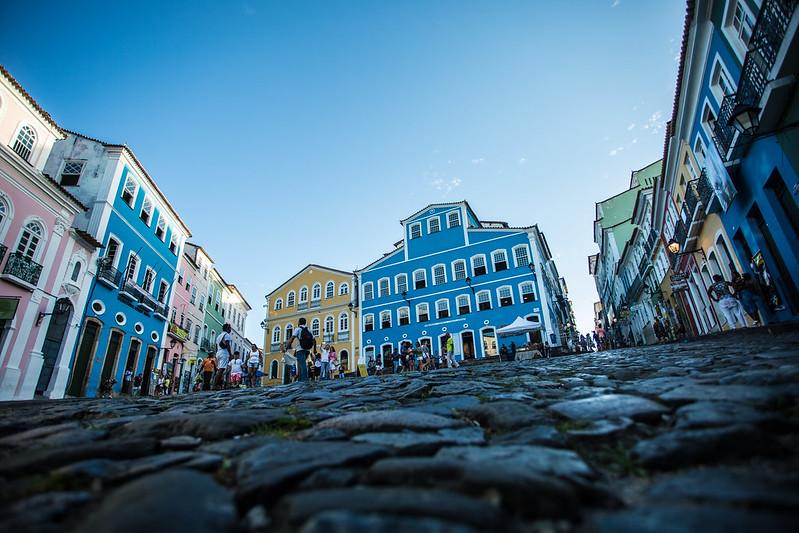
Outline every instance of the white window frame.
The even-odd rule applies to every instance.
[[[439,320],[443,318],[449,318],[452,316],[449,303],[449,299],[445,298],[439,299],[435,302],[436,319]],[[439,304],[443,302],[446,304],[446,308],[447,316],[445,317],[440,316],[441,309],[439,308]]]
[[[321,300],[321,295],[322,287],[321,283],[317,282],[313,284],[311,291],[311,300],[313,301],[317,301]],[[316,296],[317,294],[318,292],[318,296]]]
[[[509,270],[510,264],[507,255],[507,250],[503,249],[498,249],[491,252],[492,263],[492,267],[494,272],[498,272],[497,267],[496,254],[500,253],[504,254],[505,258],[506,269],[504,270]]]
[[[45,251],[48,238],[48,232],[44,223],[37,217],[30,217],[24,221],[18,232],[18,236],[13,249],[9,248],[7,254],[14,252],[19,252],[19,248],[24,234],[28,229],[28,225],[34,225],[38,227],[40,234],[33,234],[31,231],[33,237],[38,241],[32,253],[29,257],[26,252],[22,252],[25,256],[38,263],[42,262],[40,259]],[[30,238],[25,249],[27,250],[30,246]]]
[[[272,334],[272,338],[271,343],[274,344],[279,344],[281,340],[281,334],[282,332],[280,326],[275,326],[273,329]]]
[[[340,333],[349,332],[350,328],[349,327],[349,315],[345,312],[341,312],[338,318],[338,332]]]
[[[34,127],[28,124],[21,124],[13,138],[11,146],[12,151],[26,161],[30,163],[38,140],[38,135]],[[19,145],[25,153],[20,153],[17,149],[17,145]],[[21,138],[23,135],[24,131],[25,139]]]
[[[422,225],[420,222],[416,222],[409,225],[409,240],[413,240],[422,237]],[[418,229],[418,235],[414,235],[414,229]]]
[[[346,282],[342,282],[339,286],[339,296],[343,296],[349,294],[349,284]]]
[[[287,343],[292,337],[295,329],[292,323],[287,323],[284,329],[285,333],[284,338]]]
[[[487,290],[476,291],[475,297],[476,307],[476,311],[483,311],[480,307],[480,294],[484,294],[488,296],[489,309],[485,310],[493,310],[493,305],[491,291]]]
[[[296,304],[296,291],[294,290],[290,290],[287,294],[286,303],[286,307],[294,307]]]
[[[362,296],[364,301],[374,300],[374,285],[371,281],[363,284],[362,291]],[[369,293],[367,296],[367,288]]]
[[[325,334],[333,334],[335,327],[335,319],[332,314],[325,317],[324,323],[323,330]]]
[[[135,205],[138,194],[140,189],[140,185],[129,171],[126,176],[124,185],[120,194],[120,198],[132,209]],[[128,186],[129,183],[133,183],[134,189],[128,202],[124,198],[125,192],[128,191]]]
[[[316,317],[311,320],[310,330],[312,334],[314,337],[318,337],[320,335],[321,329],[321,323],[319,318],[317,317]]]
[[[528,267],[531,261],[530,256],[530,250],[528,244],[520,244],[512,247],[512,253],[514,261],[515,268]],[[527,256],[527,264],[519,264],[517,254],[517,250],[522,250],[520,249],[524,249]]]
[[[378,279],[378,297],[381,298],[390,296],[391,293],[390,290],[391,283],[390,278],[386,277]],[[385,291],[383,290],[385,286]]]
[[[283,300],[282,298],[278,298],[275,300],[274,309],[275,311],[279,311],[283,309]]]
[[[454,227],[460,227],[461,225],[460,215],[460,211],[456,210],[457,211],[451,211],[447,213],[447,228],[450,229]],[[452,223],[452,218],[454,214],[455,218],[455,223]]]
[[[390,310],[384,310],[379,312],[379,320],[381,324],[380,330],[381,329],[389,329],[393,327],[392,316],[392,314]],[[383,321],[384,316],[387,316],[389,325],[386,327],[383,326],[384,320]]]
[[[152,227],[153,216],[155,209],[154,204],[147,195],[145,195],[140,211],[139,215],[139,219],[143,222],[149,227]],[[148,215],[148,220],[146,221],[142,218],[142,214],[146,212]],[[145,209],[149,204],[149,210]]]
[[[146,266],[144,275],[142,281],[141,288],[148,292],[148,293],[153,294],[153,291],[156,279],[156,274],[154,269],[149,266]],[[152,273],[152,283],[151,287],[147,288],[147,283],[148,273]]]
[[[456,308],[459,315],[472,313],[471,302],[471,298],[466,294],[462,294],[457,296],[456,297]],[[460,312],[461,307],[460,302],[465,297],[467,304],[468,310],[465,314]]]
[[[405,325],[409,325],[410,323],[410,307],[408,306],[402,306],[397,309],[397,325],[400,326]],[[402,314],[403,310],[406,314],[406,317],[408,321],[407,324],[402,324]]]
[[[163,304],[166,304],[168,299],[169,294],[170,284],[166,280],[162,279],[159,282],[158,294],[155,294],[157,301]],[[164,294],[163,299],[159,298],[162,286],[165,286]]]
[[[334,298],[336,294],[335,289],[335,282],[331,280],[332,281],[327,281],[325,285],[325,299],[330,299]]]
[[[441,231],[441,223],[440,216],[436,215],[428,218],[427,221],[427,229],[429,234],[437,233]],[[437,229],[434,231],[431,224],[435,221],[437,224]]]
[[[736,82],[731,75],[720,55],[716,53],[711,71],[710,88],[720,108],[725,95],[737,92]],[[722,78],[728,87],[729,93],[725,93],[721,83]]]
[[[309,291],[308,287],[304,285],[300,288],[298,296],[298,303],[300,304],[304,303],[308,303]]]
[[[364,332],[375,331],[375,316],[372,312],[363,316],[363,324]],[[367,330],[367,323],[370,321],[366,319],[371,319],[372,328],[371,330]]]
[[[404,292],[408,292],[408,277],[406,273],[402,273],[395,275],[394,280],[395,290],[395,294],[401,295]],[[399,282],[401,278],[404,278],[404,288],[401,287]]]
[[[741,36],[742,32],[740,28],[735,28],[735,13],[737,4],[742,7],[743,21],[747,16],[752,22],[751,30],[753,30],[757,19],[751,11],[745,1],[741,0],[727,0],[724,12],[724,19],[722,25],[722,31],[733,49],[740,63],[743,63],[746,54],[748,50],[748,44],[744,42]],[[750,33],[750,42],[753,35]]]
[[[416,316],[416,322],[422,322],[429,321],[431,317],[430,318],[429,302],[421,302],[416,304],[415,308]],[[419,309],[423,307],[426,308],[427,319],[423,321],[419,318],[421,314]]]
[[[166,219],[159,213],[155,231],[156,236],[163,242],[167,241],[166,240],[167,232],[167,228]],[[161,231],[161,236],[158,235],[159,230]]]
[[[431,269],[432,279],[432,283],[435,287],[437,285],[442,285],[447,283],[447,269],[445,264],[442,263],[434,265]],[[436,280],[436,276],[435,269],[440,268],[443,275],[443,281],[439,283]]]
[[[496,293],[499,307],[506,307],[515,305],[514,291],[510,285],[504,285],[496,288]],[[502,305],[502,300],[501,291],[506,289],[510,298],[510,304],[506,306]]]
[[[469,273],[467,261],[463,259],[458,259],[451,262],[452,278],[453,281],[462,281],[469,277]],[[463,278],[458,278],[457,274],[456,265],[461,264],[463,265]]]
[[[530,302],[525,302],[524,299],[525,294],[522,287],[528,284],[532,287],[533,302],[536,301],[536,294],[535,285],[532,280],[527,280],[522,282],[518,286],[519,294],[521,303],[532,303]]]
[[[414,269],[412,276],[413,282],[413,286],[414,290],[420,290],[428,287],[426,273],[427,275],[426,269],[416,269],[415,271]],[[418,273],[421,272],[422,274],[422,279],[424,282],[424,287],[417,289],[416,282],[417,284],[417,278],[416,274]]]
[[[487,266],[487,261],[486,254],[474,254],[470,259],[471,266],[472,270],[472,277],[477,277],[476,271],[475,260],[479,258],[482,258],[484,265],[485,272],[486,271],[484,275],[489,273]]]

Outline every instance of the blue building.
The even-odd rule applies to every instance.
[[[403,237],[389,253],[356,273],[359,286],[358,302],[361,326],[361,363],[423,340],[429,341],[434,353],[440,353],[448,332],[454,337],[456,358],[463,359],[496,356],[502,343],[525,343],[528,339],[522,336],[498,340],[496,331],[521,316],[541,325],[531,339],[559,347],[565,325],[561,317],[570,315],[545,238],[535,226],[522,228],[510,227],[506,222],[480,221],[466,201],[455,203],[431,204],[402,221]]]
[[[67,394],[73,396],[94,396],[105,378],[116,378],[116,392],[122,391],[125,369],[144,376],[143,391],[149,390],[151,370],[159,368],[161,349],[167,331],[168,317],[179,258],[190,232],[131,150],[123,145],[111,144],[70,132],[66,139],[57,142],[44,170],[89,208],[83,217],[76,218],[75,226],[102,245],[103,249],[80,326],[79,338],[73,356]]]
[[[729,327],[714,303],[706,297],[706,288],[717,273],[729,281],[735,272],[752,274],[761,287],[760,317],[768,322],[796,319],[799,315],[799,156],[799,99],[796,82],[799,71],[799,46],[796,31],[799,20],[799,0],[690,0],[688,5],[674,110],[667,132],[662,181],[655,191],[655,227],[662,227],[664,239],[687,254],[671,254],[672,269],[680,275],[687,274],[687,288],[678,293],[684,315],[697,335]]]

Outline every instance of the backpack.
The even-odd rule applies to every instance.
[[[310,350],[314,345],[314,336],[307,327],[303,326],[300,333],[299,338],[299,342],[301,349],[306,350]]]

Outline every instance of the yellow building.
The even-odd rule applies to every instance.
[[[264,349],[265,353],[264,371],[268,380],[273,383],[285,383],[289,376],[284,376],[283,351],[284,343],[289,339],[300,318],[305,318],[309,329],[315,335],[319,348],[324,343],[329,343],[335,348],[344,372],[355,372],[358,358],[359,332],[357,317],[357,308],[353,307],[354,279],[352,273],[314,264],[310,264],[266,296],[266,317],[263,324],[265,331]]]

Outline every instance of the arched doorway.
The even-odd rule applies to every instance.
[[[73,306],[69,299],[65,298],[61,298],[55,304],[54,310],[51,316],[42,349],[44,361],[37,384],[35,392],[36,395],[43,395],[46,391],[52,377],[53,371],[61,351],[66,330],[72,316]]]
[[[339,359],[341,367],[342,372],[346,372],[349,371],[349,354],[347,350],[341,350],[339,355]]]
[[[85,392],[85,388],[91,366],[91,361],[94,355],[99,337],[99,333],[102,325],[94,319],[87,319],[84,324],[83,332],[72,368],[71,378],[68,390],[69,396],[83,396]]]
[[[461,335],[462,357],[464,359],[475,359],[475,353],[474,336],[472,331],[464,331],[459,335]]]
[[[129,370],[133,373],[133,378],[135,378],[136,370],[140,350],[142,342],[136,338],[132,338],[130,342],[125,364],[125,373]],[[131,394],[130,386],[133,382],[125,382],[123,373],[123,382],[121,390],[123,394]]]
[[[481,334],[483,349],[483,353],[484,357],[492,357],[498,355],[496,335],[496,330],[492,327],[488,327],[481,330]]]
[[[107,379],[115,377],[117,369],[117,364],[124,335],[120,330],[112,329],[110,335],[105,355],[98,387],[102,387],[102,385]]]
[[[278,377],[278,362],[277,360],[273,360],[270,365],[270,371],[269,375],[270,379],[277,379]]]
[[[141,391],[140,395],[149,395],[153,367],[157,353],[157,348],[153,346],[149,346],[147,350],[146,358],[144,367]]]

